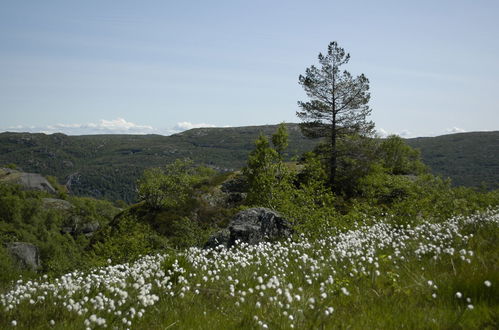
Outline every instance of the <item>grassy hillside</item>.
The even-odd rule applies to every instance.
[[[135,200],[135,183],[145,168],[160,166],[171,162],[175,159],[189,157],[197,163],[210,166],[218,170],[227,171],[240,168],[245,165],[248,153],[253,149],[254,141],[260,133],[271,135],[276,129],[276,125],[227,128],[198,128],[171,136],[149,135],[104,135],[70,136],[59,134],[0,133],[0,165],[14,163],[26,171],[56,176],[61,183],[67,183],[74,194],[116,200],[122,199],[129,202]],[[452,179],[456,185],[479,186],[483,181],[488,188],[499,188],[499,132],[480,132],[455,134],[437,137],[411,139],[407,140],[409,145],[421,149],[424,162],[431,168],[432,172]],[[288,124],[290,139],[287,157],[289,159],[313,148],[316,143],[303,137],[297,124]]]
[[[488,189],[499,189],[499,131],[491,132],[476,132],[452,134],[435,137],[414,138],[406,140],[409,145],[415,148],[420,149],[423,161],[430,167],[432,172],[446,178],[451,178],[454,185],[463,186],[480,186],[483,184]]]
[[[499,213],[493,210],[468,217],[456,217],[435,223],[430,220],[402,226],[393,225],[389,219],[358,219],[357,229],[340,232],[331,232],[323,239],[310,241],[303,237],[275,244],[263,243],[253,246],[239,245],[229,250],[204,250],[192,248],[183,252],[172,251],[143,257],[132,263],[112,264],[85,272],[74,271],[58,278],[40,278],[35,281],[18,280],[10,290],[0,293],[0,327],[28,329],[134,328],[139,329],[398,329],[498,329],[499,293],[498,250],[495,243],[499,237],[498,225]]]

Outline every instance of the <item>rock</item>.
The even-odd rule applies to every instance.
[[[19,184],[24,188],[30,190],[38,190],[45,191],[51,193],[56,193],[56,191],[46,179],[42,175],[34,173],[28,173],[15,170],[7,168],[0,168],[0,180],[6,182],[12,183]]]
[[[238,175],[233,178],[224,182],[221,186],[221,190],[226,193],[243,193],[247,192],[248,188],[248,184],[243,175]]]
[[[208,241],[205,245],[204,248],[215,248],[220,245],[226,247],[227,247],[229,242],[230,236],[230,232],[227,228],[217,232],[210,237]]]
[[[91,235],[95,232],[100,229],[100,224],[96,221],[88,222],[84,222],[79,215],[73,215],[67,219],[65,223],[61,229],[61,234],[69,234],[73,236],[83,234],[87,236]]]
[[[7,249],[12,256],[16,259],[22,267],[27,268],[32,270],[36,270],[41,267],[40,260],[40,255],[38,247],[32,244],[24,242],[13,242],[8,244],[7,245]]]
[[[200,197],[203,201],[211,207],[227,207],[227,203],[226,202],[227,198],[227,194],[218,189],[214,189],[213,191],[203,194]]]
[[[277,212],[266,208],[251,208],[240,212],[232,219],[227,229],[218,232],[211,236],[204,248],[210,248],[222,245],[229,248],[237,243],[235,241],[244,242],[250,244],[257,244],[266,241],[274,241],[281,238],[289,237],[292,233],[291,224]],[[213,243],[218,242],[217,245]]]
[[[48,208],[60,210],[65,210],[65,211],[69,210],[74,207],[73,206],[70,202],[60,199],[50,198],[43,198],[42,200],[44,208]]]
[[[239,207],[246,198],[247,194],[248,185],[243,175],[237,174],[231,177],[218,186],[206,193],[201,195],[201,199],[205,202],[211,207],[232,208]]]
[[[81,226],[80,231],[83,234],[87,235],[92,234],[96,231],[100,229],[100,225],[97,221],[93,221],[93,222],[86,223]]]

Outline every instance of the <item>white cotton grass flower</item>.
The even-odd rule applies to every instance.
[[[17,321],[16,320],[12,320],[11,323],[11,324],[13,327],[17,326]]]
[[[326,307],[325,314],[327,316],[328,316],[332,314],[334,310],[334,308],[332,307],[328,307],[327,309]]]
[[[467,307],[469,310],[473,310],[474,308],[475,307],[471,304],[468,304]]]
[[[331,295],[350,295],[348,288],[349,274],[355,278],[361,275],[389,276],[395,282],[400,278],[399,274],[382,272],[380,253],[388,248],[388,255],[383,262],[389,262],[396,269],[404,267],[404,263],[417,262],[413,256],[420,260],[427,257],[439,261],[444,254],[455,255],[472,236],[461,234],[463,224],[479,224],[484,220],[499,224],[499,208],[492,219],[486,220],[482,217],[452,218],[439,224],[422,223],[418,225],[406,225],[395,228],[391,224],[380,221],[373,225],[362,223],[351,230],[338,231],[316,243],[303,237],[276,244],[264,243],[252,246],[242,243],[230,249],[217,249],[209,251],[192,247],[180,254],[173,252],[141,257],[134,264],[110,265],[91,270],[89,274],[75,271],[54,279],[42,278],[37,282],[20,279],[11,291],[0,294],[0,311],[17,313],[16,308],[34,302],[33,308],[43,308],[45,304],[59,306],[73,314],[83,315],[77,318],[82,324],[74,326],[85,328],[131,328],[133,322],[150,312],[155,313],[152,307],[163,297],[173,300],[208,291],[214,287],[224,287],[234,304],[258,312],[261,328],[269,315],[266,306],[276,306],[287,320],[286,325],[291,328],[299,328],[294,322],[313,308],[324,317],[332,314],[334,309],[326,306]],[[427,279],[419,282],[435,299],[438,293],[435,281]],[[464,308],[472,309],[471,299],[465,300],[466,294],[454,291],[456,299],[462,299]],[[240,277],[237,270],[252,268],[247,277]],[[473,256],[466,247],[461,254],[466,259]],[[483,282],[487,288],[493,284],[488,280]],[[24,316],[15,325],[22,327]],[[321,287],[317,291],[307,283]],[[345,287],[332,285],[343,282]]]
[[[341,291],[344,295],[349,296],[350,294],[350,292],[346,289],[348,288],[343,287],[342,286]]]

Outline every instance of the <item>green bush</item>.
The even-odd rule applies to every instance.
[[[134,216],[126,215],[119,218],[112,226],[108,226],[99,233],[99,237],[92,244],[87,256],[87,263],[92,266],[103,265],[110,260],[114,263],[124,263],[136,260],[139,256],[149,254],[157,250],[167,247],[168,245],[167,241],[156,234],[149,225],[140,221]]]

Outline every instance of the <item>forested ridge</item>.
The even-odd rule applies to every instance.
[[[230,171],[242,168],[253,145],[260,132],[268,136],[276,129],[277,125],[225,128],[197,128],[173,136],[150,135],[104,135],[70,136],[62,134],[0,133],[0,165],[15,164],[24,171],[54,176],[62,183],[70,185],[70,189],[75,195],[89,196],[111,200],[123,200],[129,202],[136,200],[135,183],[145,168],[164,165],[177,159],[190,158],[196,163],[210,166],[219,171]],[[428,165],[432,172],[446,178],[451,178],[453,184],[476,187],[484,186],[489,189],[498,189],[499,172],[499,131],[462,133],[433,137],[405,139],[409,145],[420,150],[423,162]],[[310,150],[317,144],[317,140],[310,140],[303,137],[297,124],[287,124],[289,135],[289,146],[285,155],[288,160]]]

